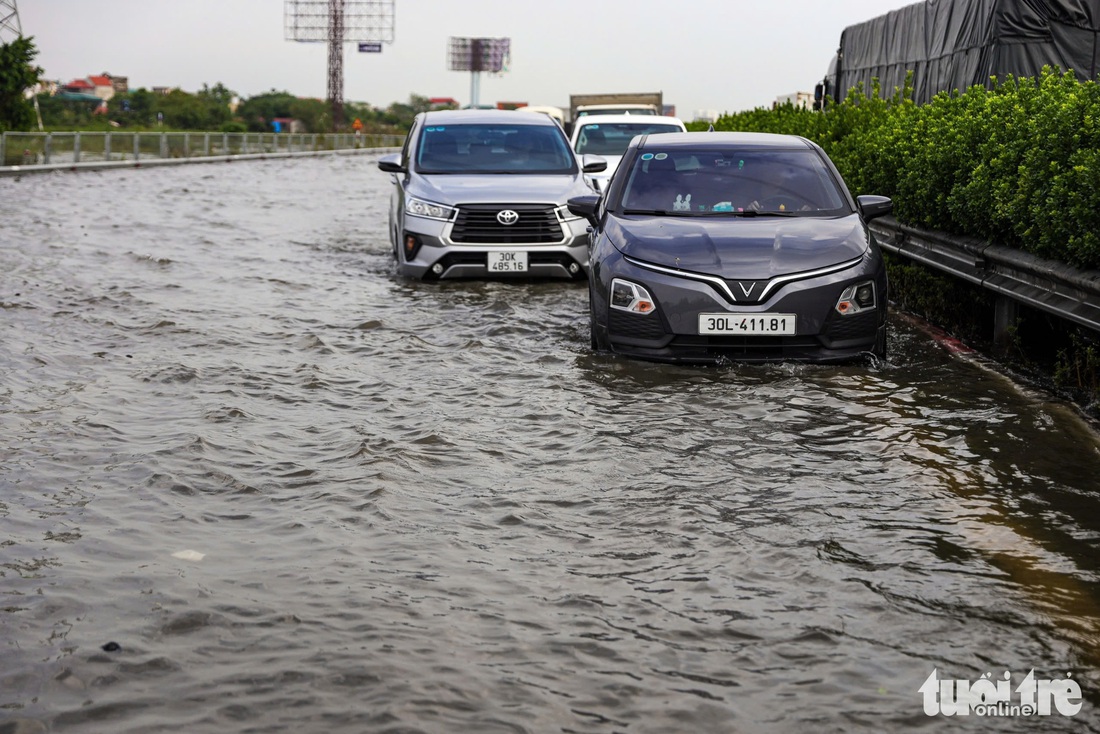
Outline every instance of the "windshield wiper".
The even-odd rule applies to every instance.
[[[796,216],[795,212],[775,211],[759,211],[750,209],[731,212],[714,212],[717,213],[724,213],[731,214],[742,217],[789,217]]]
[[[698,215],[700,212],[674,210],[654,209],[624,209],[622,214],[629,215],[651,215],[677,217],[689,217]]]

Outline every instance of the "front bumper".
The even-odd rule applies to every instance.
[[[609,268],[603,263],[601,277],[592,285],[597,289],[595,310],[596,328],[605,332],[607,345],[613,353],[654,361],[688,363],[797,361],[821,363],[849,362],[871,354],[885,353],[887,299],[887,281],[881,258],[865,257],[850,268],[820,276],[786,282],[761,303],[731,303],[713,284],[639,267],[622,258]],[[753,335],[699,335],[698,318],[701,313],[759,314],[792,313],[797,316],[794,336]],[[652,313],[640,314],[610,308],[607,292],[614,277],[640,284],[652,295],[657,307]],[[836,312],[836,304],[847,285],[873,280],[877,292],[875,308],[846,316]]]
[[[588,265],[588,223],[581,219],[565,219],[555,224],[561,231],[553,230],[547,238],[554,241],[533,243],[509,240],[508,235],[495,233],[490,241],[478,241],[476,237],[457,242],[454,223],[411,216],[406,218],[404,230],[400,232],[398,268],[402,275],[425,280],[476,278],[578,279],[586,277]],[[491,272],[488,265],[489,253],[495,251],[526,252],[527,270],[518,272]],[[417,244],[410,257],[403,244],[410,237],[415,237]]]

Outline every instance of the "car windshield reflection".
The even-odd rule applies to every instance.
[[[717,151],[676,149],[665,152],[647,152],[636,160],[623,190],[620,205],[623,213],[678,216],[708,216],[717,215],[750,216],[831,216],[852,213],[837,181],[818,156],[809,151],[793,150],[729,150]]]
[[[584,125],[580,130],[576,140],[576,151],[580,154],[611,155],[622,156],[631,141],[636,135],[681,132],[683,128],[674,124],[662,123],[628,122],[616,123],[602,122]]]
[[[532,125],[476,124],[429,126],[424,128],[417,148],[416,167],[420,173],[461,174],[482,173],[503,174],[568,174],[577,172],[575,158],[561,135],[555,128]]]

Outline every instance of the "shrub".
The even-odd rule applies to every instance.
[[[991,88],[975,86],[962,92],[942,93],[921,107],[911,103],[912,76],[891,99],[881,99],[877,81],[869,92],[858,86],[821,114],[784,105],[771,110],[759,109],[720,117],[714,129],[797,134],[819,143],[831,157],[854,195],[872,193],[894,197],[896,218],[911,225],[981,238],[1088,269],[1100,266],[1100,87],[1093,81],[1080,82],[1072,72],[1062,73],[1047,67],[1038,78],[991,80]]]

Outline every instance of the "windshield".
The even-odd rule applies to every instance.
[[[555,125],[513,124],[461,124],[428,126],[422,129],[416,153],[416,168],[423,173],[464,173],[567,174],[577,172],[575,159],[561,130]]]
[[[758,149],[686,150],[678,148],[674,150],[646,152],[636,158],[622,194],[621,207],[625,213],[669,214],[683,216],[706,215],[733,215],[812,216],[847,214],[850,210],[839,184],[816,152],[811,150],[762,150]]]
[[[609,155],[622,156],[633,137],[643,134],[682,132],[682,128],[674,124],[666,123],[648,123],[640,122],[602,123],[585,124],[579,130],[575,148],[577,153],[584,154]]]

